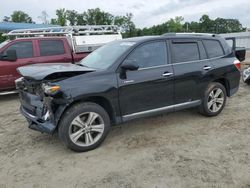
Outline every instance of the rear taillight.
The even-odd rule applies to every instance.
[[[234,60],[233,64],[235,65],[238,70],[241,70],[241,62],[238,60]]]

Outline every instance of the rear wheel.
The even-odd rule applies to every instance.
[[[87,102],[83,103],[77,104],[71,107],[64,115],[60,123],[59,128],[59,136],[66,146],[71,149],[79,152],[88,151],[96,148],[103,142],[107,135],[109,131],[110,127],[110,121],[109,116],[105,110],[99,105],[94,103]]]
[[[219,114],[223,109],[226,103],[226,99],[227,95],[226,96],[226,91],[225,87],[222,84],[216,82],[209,84],[209,85],[206,90],[203,97],[202,103],[199,109],[200,113],[206,116],[215,116]]]

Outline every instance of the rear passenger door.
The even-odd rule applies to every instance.
[[[190,103],[196,102],[201,99],[201,96],[203,92],[204,88],[209,80],[209,76],[213,67],[210,61],[208,60],[207,55],[201,40],[189,39],[173,39],[171,42],[171,58],[173,66],[175,78],[174,82],[175,104]]]
[[[39,61],[39,63],[49,63],[66,62],[70,62],[72,61],[72,57],[70,49],[68,45],[64,40],[60,39],[39,39],[38,42]]]

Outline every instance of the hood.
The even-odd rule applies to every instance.
[[[92,72],[96,70],[94,69],[80,66],[75,64],[67,63],[44,63],[42,64],[37,64],[20,67],[17,69],[20,74],[24,77],[29,78],[34,80],[53,79],[57,79],[63,77],[70,77],[85,73]]]

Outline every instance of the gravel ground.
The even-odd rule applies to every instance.
[[[250,105],[250,87],[242,83],[239,92],[233,97],[228,100],[225,109],[219,116],[212,118],[207,118],[198,114],[195,109],[144,119],[133,121],[113,128],[106,140],[98,149],[85,153],[75,153],[65,148],[59,140],[57,135],[51,136],[33,131],[27,128],[26,120],[18,113],[19,104],[17,95],[0,97],[0,188],[19,187],[75,187],[79,188],[112,187],[126,188],[135,187],[151,188],[170,187],[219,187],[250,188]]]

